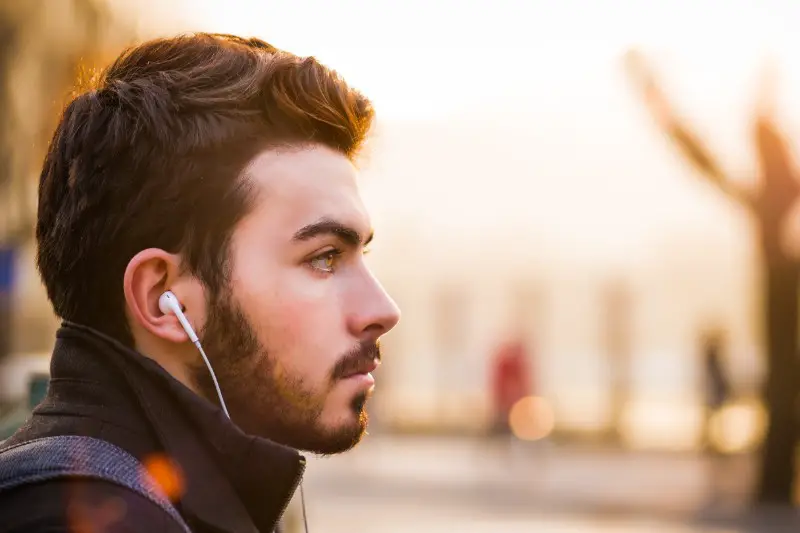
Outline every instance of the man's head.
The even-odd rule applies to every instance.
[[[356,443],[366,427],[364,404],[372,386],[368,373],[380,357],[377,341],[400,319],[397,308],[365,266],[363,255],[371,235],[370,221],[359,195],[353,162],[370,128],[373,112],[369,101],[312,58],[298,58],[259,40],[201,34],[149,42],[126,52],[102,75],[95,90],[79,95],[69,104],[56,131],[40,178],[37,264],[55,310],[62,318],[94,327],[149,355],[187,386],[215,401],[211,378],[175,316],[160,312],[157,300],[166,289],[176,294],[198,334],[216,373],[233,420],[246,431],[297,447],[324,453],[343,451]]]

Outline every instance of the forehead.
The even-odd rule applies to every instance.
[[[370,221],[358,190],[356,170],[348,158],[338,152],[323,146],[309,146],[311,147],[271,149],[264,151],[254,158],[244,172],[256,189],[257,200],[252,211],[245,222],[260,226],[262,230],[281,236],[291,235],[298,229],[324,218],[332,219],[352,227],[360,232],[367,232],[370,227]]]

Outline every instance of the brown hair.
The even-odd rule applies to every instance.
[[[354,159],[370,128],[374,113],[370,101],[313,58],[304,58],[282,51],[259,39],[246,39],[229,35],[200,33],[154,40],[125,51],[98,79],[94,89],[79,94],[68,104],[53,136],[40,178],[38,219],[36,228],[38,268],[55,311],[61,318],[92,326],[128,344],[133,344],[126,318],[122,281],[128,261],[139,251],[152,247],[182,253],[187,267],[214,291],[226,282],[227,245],[235,224],[246,214],[252,200],[249,184],[241,175],[244,168],[260,151],[276,145],[322,144]]]

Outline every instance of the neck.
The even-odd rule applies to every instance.
[[[197,357],[196,349],[188,342],[174,349],[166,349],[161,343],[149,342],[148,339],[136,339],[135,349],[140,353],[154,361],[166,371],[175,379],[190,390],[196,394],[201,395],[200,391],[193,379],[190,370],[190,362]]]

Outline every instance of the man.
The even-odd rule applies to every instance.
[[[372,372],[381,358],[377,340],[399,321],[399,311],[365,265],[363,255],[371,237],[370,220],[358,193],[354,161],[371,125],[373,110],[368,100],[312,58],[299,58],[259,40],[223,35],[197,34],[148,42],[126,52],[107,69],[94,90],[79,95],[67,106],[50,146],[41,177],[37,229],[37,264],[55,312],[64,320],[53,352],[49,393],[23,428],[1,446],[7,449],[48,436],[77,435],[103,440],[131,454],[160,486],[192,531],[272,532],[301,479],[304,463],[296,448],[327,455],[348,450],[363,436],[367,421],[364,405],[373,387]],[[58,478],[0,492],[0,531],[140,532],[181,531],[165,510],[136,492],[101,479]],[[199,339],[218,381],[224,405],[218,398],[212,375],[175,314],[162,311],[158,301],[166,291],[173,293]],[[94,457],[80,457],[90,467]]]

